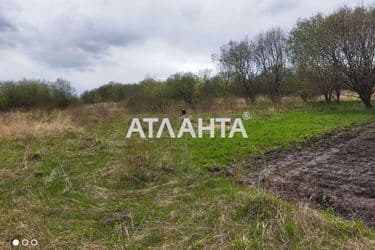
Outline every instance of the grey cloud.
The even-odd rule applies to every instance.
[[[197,20],[200,16],[202,12],[198,5],[191,5],[189,6],[185,6],[185,8],[181,8],[180,11],[182,17],[187,20],[194,21],[192,20]]]
[[[28,51],[30,56],[53,67],[60,68],[78,68],[82,70],[89,67],[92,60],[100,58],[107,55],[108,48],[112,46],[125,46],[141,39],[137,35],[124,32],[121,33],[116,31],[110,32],[104,29],[78,29],[80,30],[58,32],[54,38],[50,39],[47,34],[43,34],[38,40],[39,46],[34,43],[34,46],[26,48]],[[64,33],[71,33],[65,37],[64,38]],[[25,43],[28,39],[24,39]]]
[[[112,15],[101,10],[93,9],[99,12],[100,16],[90,15],[81,16],[79,10],[69,7],[58,15],[50,17],[47,14],[45,22],[41,24],[30,22],[32,19],[22,23],[21,27],[13,34],[5,34],[4,39],[12,41],[14,45],[23,50],[31,58],[54,68],[77,68],[81,70],[89,68],[91,63],[106,56],[109,48],[114,46],[125,47],[137,43],[137,45],[153,39],[161,39],[169,42],[174,46],[190,46],[198,50],[205,46],[205,34],[200,31],[197,23],[202,11],[199,1],[195,3],[188,2],[180,4],[169,0],[157,4],[153,2],[132,10],[132,2],[126,2],[119,4],[118,8],[130,9],[122,13],[123,17],[118,18],[119,13]],[[25,8],[25,16],[27,11],[32,11]],[[83,2],[80,7],[84,6]]]
[[[109,47],[114,46],[124,46],[134,41],[133,39],[125,40],[127,39],[114,40],[102,38],[93,38],[88,34],[82,38],[73,40],[65,44],[43,41],[46,45],[46,46],[34,48],[28,48],[28,53],[31,57],[36,59],[53,67],[60,68],[77,68],[81,70],[88,68],[93,60],[99,60],[107,55]]]
[[[0,54],[4,58],[0,62],[1,69],[0,80],[32,76],[57,78],[61,74],[73,82],[92,84],[93,87],[111,80],[130,82],[141,80],[146,74],[166,76],[176,70],[191,70],[212,65],[211,54],[216,52],[222,44],[232,39],[240,39],[247,35],[251,38],[257,33],[273,26],[291,27],[299,17],[307,17],[318,11],[329,12],[343,4],[351,4],[354,0],[237,0],[233,1],[217,0],[159,0],[141,0],[137,1],[125,0],[38,0],[28,1],[20,0],[4,1],[0,0]]]
[[[62,15],[57,17],[52,21],[39,26],[37,24],[21,22],[18,27],[11,23],[0,15],[0,47],[16,47],[29,57],[42,63],[54,68],[68,68],[82,70],[89,69],[92,62],[108,55],[107,50],[112,46],[120,46],[124,47],[133,43],[142,41],[142,35],[124,25],[120,26],[93,20],[85,18],[75,17],[68,13]]]
[[[297,8],[298,7],[300,2],[297,0],[290,0],[286,1],[277,1],[268,5],[263,11],[268,14],[272,14],[272,15],[281,13],[286,11],[290,11]]]
[[[16,29],[16,27],[7,19],[3,16],[2,16],[0,12],[0,32],[9,31],[15,31]]]
[[[109,31],[104,29],[102,30],[96,30],[93,32],[90,31],[85,33],[78,40],[75,45],[84,51],[91,53],[101,53],[111,46],[125,46],[135,42],[138,42],[142,40],[142,36],[140,34],[136,34],[132,32],[120,31]]]
[[[26,53],[32,58],[53,67],[60,68],[74,68],[79,70],[83,70],[89,66],[90,60],[90,55],[89,55],[83,51],[73,47],[68,47],[64,48],[58,48],[60,49],[52,48],[34,48]]]
[[[13,33],[17,31],[17,27],[13,24],[4,16],[3,16],[1,12],[0,13],[0,48],[8,48],[13,46],[13,42],[12,40],[8,38],[8,34]]]

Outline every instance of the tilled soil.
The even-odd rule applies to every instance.
[[[337,213],[347,218],[361,219],[371,227],[375,227],[375,122],[357,125],[345,129],[331,132],[309,140],[286,151],[274,151],[250,160],[236,164],[226,170],[238,181],[246,184],[260,186],[277,193],[289,200],[306,201],[318,206],[332,209]]]

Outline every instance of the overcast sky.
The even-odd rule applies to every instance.
[[[24,78],[33,78],[51,80],[62,77],[72,82],[78,93],[97,87],[110,81],[129,83],[137,82],[147,76],[163,79],[176,72],[191,71],[198,72],[202,69],[215,68],[211,61],[211,54],[217,52],[220,46],[231,39],[240,39],[246,36],[252,37],[257,33],[273,26],[280,26],[287,31],[299,17],[308,17],[318,12],[328,13],[343,5],[353,6],[360,4],[362,0],[189,0],[56,0],[0,0],[0,80],[18,80]],[[366,0],[367,4],[372,4],[375,0]]]

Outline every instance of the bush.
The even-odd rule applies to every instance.
[[[21,108],[28,109],[37,107],[38,108],[53,108],[57,107],[64,108],[71,104],[77,100],[74,91],[69,82],[62,79],[57,79],[56,82],[49,82],[38,80],[29,80],[25,79],[17,82],[9,81],[0,83],[0,111],[6,111]]]

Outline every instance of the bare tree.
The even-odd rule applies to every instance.
[[[349,9],[351,8],[343,8],[328,18],[329,23],[328,24],[331,28],[330,36],[333,37],[332,42],[338,47],[338,62],[341,70],[348,80],[345,85],[351,90],[357,93],[367,108],[372,108],[371,99],[372,96],[375,92],[375,9],[371,8],[367,9],[363,8]]]
[[[266,88],[269,95],[271,99],[274,103],[278,103],[280,100],[280,90],[282,81],[285,74],[286,60],[285,52],[286,42],[286,37],[283,31],[279,28],[273,28],[268,31],[264,33],[260,33],[256,38],[253,44],[256,64],[260,68],[261,76],[264,80],[266,84]]]
[[[252,48],[247,38],[239,42],[231,41],[227,44],[221,47],[219,55],[213,55],[213,60],[218,63],[219,70],[222,75],[232,80],[237,81],[240,85],[242,89],[243,97],[248,104],[255,102],[256,94],[255,75],[256,77],[256,67],[254,61],[254,53]]]

